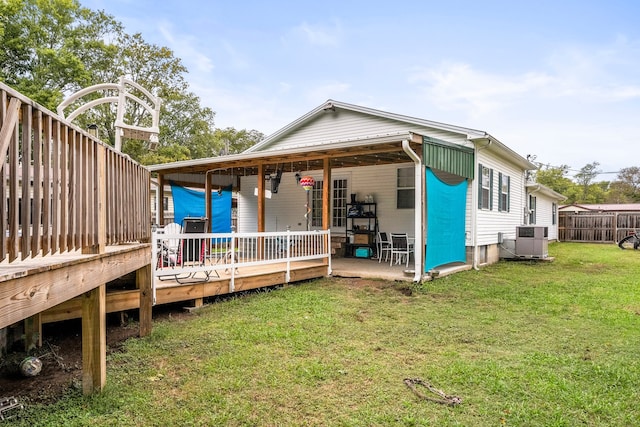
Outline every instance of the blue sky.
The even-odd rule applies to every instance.
[[[356,0],[291,1],[145,0],[80,0],[83,6],[106,11],[124,24],[128,33],[140,32],[147,42],[171,48],[189,70],[187,77],[193,92],[216,113],[216,126],[255,129],[269,135],[329,99],[486,131],[522,155],[534,154],[539,162],[557,166],[565,163],[575,170],[597,160],[603,172],[614,172],[624,167],[640,165],[640,2],[632,0],[585,1],[506,1]],[[615,174],[601,174],[599,179],[615,179]]]

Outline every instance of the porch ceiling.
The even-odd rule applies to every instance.
[[[402,140],[380,143],[365,144],[336,147],[312,147],[287,150],[224,156],[185,162],[179,162],[163,165],[155,165],[150,167],[151,171],[164,175],[165,179],[171,179],[171,176],[198,175],[204,174],[208,171],[216,170],[215,175],[227,175],[244,176],[257,175],[259,165],[263,165],[265,173],[272,173],[281,168],[283,172],[291,172],[323,169],[324,160],[328,158],[332,169],[351,167],[370,166],[397,163],[405,163],[411,160],[402,148]],[[412,149],[421,157],[421,137],[415,135],[410,144]]]

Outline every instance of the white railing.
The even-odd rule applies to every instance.
[[[235,277],[240,268],[255,266],[284,263],[286,283],[290,280],[291,263],[297,261],[327,259],[329,274],[331,270],[330,243],[330,230],[239,233],[165,233],[162,228],[152,232],[152,247],[154,295],[153,299],[155,304],[155,288],[156,278],[163,280],[174,280],[180,283],[190,283],[208,281],[221,276],[220,271],[230,274],[229,293],[234,292]]]

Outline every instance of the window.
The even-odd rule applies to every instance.
[[[317,227],[322,227],[323,195],[323,181],[318,180],[310,191],[311,191],[311,225]]]
[[[415,168],[410,167],[406,168],[401,168],[397,169],[397,209],[413,209],[415,206],[415,196],[414,177],[413,173]]]
[[[552,203],[552,225],[556,225],[557,221],[557,203],[553,202],[555,203]]]
[[[528,214],[529,220],[529,224],[536,224],[536,197],[532,195],[529,195],[529,209]]]
[[[333,180],[332,203],[332,226],[337,227],[345,226],[346,207],[347,195],[347,179],[337,179]],[[315,227],[322,227],[323,203],[323,197],[324,181],[317,181],[311,191],[311,225]]]
[[[333,192],[332,201],[333,205],[332,212],[332,227],[342,227],[346,226],[345,222],[347,197],[347,179],[337,179],[333,181]]]
[[[498,202],[498,211],[509,212],[510,208],[510,177],[499,172],[499,184],[500,192]]]
[[[478,204],[478,208],[483,209],[492,210],[493,177],[493,169],[488,168],[479,163],[479,175]]]

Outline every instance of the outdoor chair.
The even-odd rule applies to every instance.
[[[410,255],[413,251],[413,244],[410,243],[407,233],[397,234],[391,233],[391,258],[390,265],[401,264],[404,259],[405,263],[405,267],[408,267],[409,259]]]
[[[180,238],[166,238],[159,241],[158,248],[158,268],[172,268],[176,267],[178,263],[180,244]],[[170,223],[159,230],[162,234],[169,235],[181,234],[182,227],[176,223]],[[175,279],[175,276],[161,276],[159,280]]]
[[[377,251],[379,263],[382,261],[383,255],[386,263],[389,258],[391,251],[391,242],[386,232],[377,232]]]

